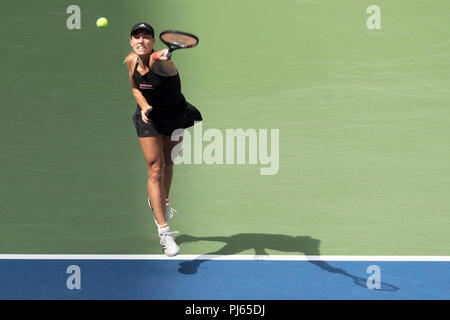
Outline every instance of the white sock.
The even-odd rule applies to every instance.
[[[169,226],[161,228],[158,224],[158,233],[160,237],[165,233],[170,231],[170,227]]]

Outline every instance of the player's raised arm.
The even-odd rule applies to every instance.
[[[164,76],[173,76],[177,74],[178,72],[170,56],[167,56],[168,48],[161,50],[153,52],[151,56],[149,65],[152,70],[157,73]]]
[[[161,41],[166,44],[168,48],[158,51],[154,52],[151,56],[150,64],[150,68],[157,73],[161,75],[169,76],[173,76],[178,73],[174,64],[171,58],[173,51],[181,49],[193,48],[199,44],[199,38],[193,34],[181,31],[171,30],[166,30],[160,33],[160,37]]]

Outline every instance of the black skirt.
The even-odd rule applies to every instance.
[[[179,110],[172,114],[164,114],[151,111],[147,114],[150,121],[148,124],[143,122],[141,115],[141,110],[139,106],[133,116],[133,119],[138,137],[149,137],[161,135],[167,136],[171,136],[173,132],[178,129],[185,129],[194,125],[194,122],[202,121],[202,116],[198,109],[190,103],[186,101],[185,106]]]

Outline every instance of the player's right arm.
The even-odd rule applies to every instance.
[[[168,50],[167,48],[164,49],[159,51],[155,51],[150,57],[150,58],[149,66],[151,70],[159,75],[166,76],[173,76],[177,75],[178,72],[171,58],[166,57],[166,54]]]
[[[149,121],[146,114],[152,110],[152,106],[149,105],[147,101],[140,90],[137,88],[133,78],[133,73],[135,66],[137,54],[132,53],[127,56],[126,61],[127,66],[129,74],[129,78],[130,84],[132,88],[132,93],[134,97],[141,109],[141,115],[142,119],[145,123],[149,123]]]

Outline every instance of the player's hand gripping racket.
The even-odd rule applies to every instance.
[[[173,30],[166,30],[160,33],[160,37],[161,41],[165,43],[169,48],[165,55],[169,59],[173,51],[179,49],[191,48],[197,46],[199,42],[199,38],[192,34],[185,32]]]

